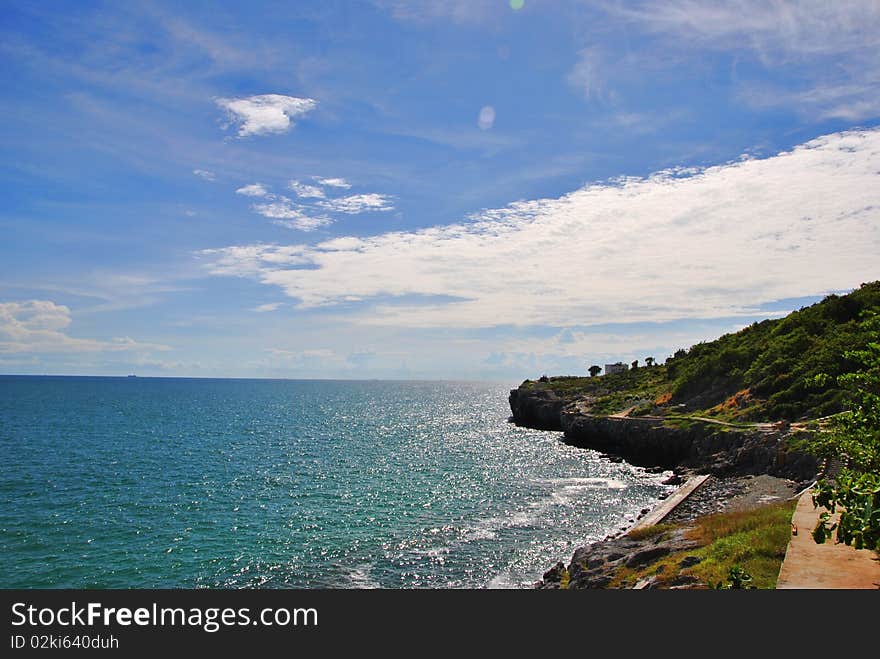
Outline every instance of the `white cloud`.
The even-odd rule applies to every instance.
[[[496,112],[492,106],[485,106],[481,108],[478,117],[478,127],[482,130],[487,130],[493,127],[496,116]]]
[[[138,342],[128,337],[115,338],[110,341],[74,338],[63,332],[71,324],[71,313],[68,307],[45,300],[26,300],[28,301],[0,303],[0,353],[43,353],[125,351],[138,350],[143,351],[162,350],[171,350],[168,346]]]
[[[755,306],[764,302],[846,289],[877,278],[877,255],[880,251],[880,207],[876,194],[880,164],[880,129],[827,135],[774,157],[746,159],[690,173],[686,170],[660,172],[647,178],[629,178],[585,187],[559,198],[516,202],[504,208],[485,210],[467,222],[407,232],[393,232],[358,239],[350,237],[316,245],[273,245],[237,246],[205,253],[214,272],[241,271],[296,298],[300,308],[332,305],[352,299],[373,300],[374,306],[347,317],[356,323],[419,327],[489,327],[503,325],[583,326],[608,322],[660,321],[683,318],[715,318],[756,313]]]
[[[249,184],[236,190],[237,194],[262,198],[262,203],[253,204],[252,209],[257,213],[273,220],[274,224],[297,230],[310,231],[333,222],[324,212],[355,214],[373,211],[386,211],[393,210],[390,196],[376,193],[360,194],[328,199],[323,189],[317,186],[305,184],[297,180],[289,180],[288,187],[296,193],[299,199],[316,200],[296,203],[288,197],[270,192],[266,186],[260,183]],[[313,177],[317,182],[326,187],[344,189],[352,187],[343,179],[324,179]]]
[[[319,243],[317,247],[326,251],[335,251],[339,250],[344,251],[354,251],[366,244],[361,239],[354,237],[340,237]]]
[[[287,228],[307,232],[309,232],[332,223],[331,219],[325,216],[315,216],[301,215],[297,217],[289,219],[278,219],[273,221],[273,224]]]
[[[284,198],[280,198],[282,200],[253,205],[253,209],[258,213],[265,217],[277,219],[295,219],[301,217],[303,214],[301,210],[293,206],[291,200]]]
[[[320,187],[303,184],[296,180],[291,180],[288,185],[289,188],[295,192],[298,197],[303,198],[319,198],[323,199],[326,196],[324,192]]]
[[[273,94],[268,94],[241,98],[217,98],[215,103],[226,110],[231,123],[238,124],[238,136],[242,137],[286,132],[294,125],[291,120],[306,114],[317,106],[317,102],[312,99]]]
[[[394,209],[390,196],[376,193],[369,193],[367,194],[359,194],[317,202],[317,206],[333,212],[338,212],[348,214],[358,214],[373,211],[389,211]]]
[[[281,303],[269,303],[265,304],[259,305],[252,310],[259,313],[271,312],[276,310],[282,306]]]
[[[258,183],[245,186],[236,190],[237,194],[262,198],[262,203],[253,204],[252,209],[257,213],[273,220],[275,224],[296,230],[309,231],[330,224],[334,221],[324,213],[328,211],[337,213],[354,214],[375,211],[389,211],[393,209],[390,196],[376,193],[360,194],[328,199],[324,191],[319,187],[302,183],[297,180],[290,180],[287,186],[296,193],[298,198],[318,201],[296,203],[286,196],[271,193],[265,185]],[[323,186],[343,189],[352,187],[343,179],[321,179],[314,177]]]
[[[237,189],[235,192],[242,195],[256,197],[265,197],[268,193],[267,187],[260,183],[256,183],[247,185]]]
[[[215,173],[207,170],[198,169],[194,169],[193,174],[205,180],[210,181],[215,181],[216,177]]]
[[[316,182],[322,186],[340,188],[345,189],[349,189],[353,186],[343,178],[330,178],[312,177]]]
[[[279,267],[308,265],[311,261],[306,255],[307,247],[302,245],[283,246],[274,244],[259,243],[254,245],[238,246],[202,250],[199,254],[207,258],[209,270],[212,274],[243,277],[258,276],[265,267],[275,268]]]
[[[307,208],[294,205],[290,198],[274,195],[270,195],[272,201],[253,205],[253,210],[263,216],[274,220],[275,224],[289,228],[304,231],[310,231],[333,222],[331,219],[323,215],[311,215],[307,213]]]

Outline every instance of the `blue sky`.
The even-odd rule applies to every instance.
[[[356,2],[152,3],[4,2],[0,34],[0,144],[0,372],[221,377],[519,379],[548,374],[584,373],[589,364],[667,354],[880,277],[880,6],[875,2],[703,1],[363,1]]]

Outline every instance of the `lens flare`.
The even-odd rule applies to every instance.
[[[494,108],[488,105],[481,108],[478,119],[478,125],[481,130],[487,130],[493,127],[496,116]]]

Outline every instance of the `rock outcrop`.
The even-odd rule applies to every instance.
[[[539,390],[527,391],[523,389],[515,389],[510,391],[509,401],[512,412],[512,419],[517,425],[544,430],[562,430],[561,423],[561,413],[566,401],[558,396],[555,392],[548,390]]]
[[[567,568],[561,561],[544,574],[542,580],[534,585],[538,588],[547,589],[567,588],[572,589],[603,589],[611,585],[615,572],[621,567],[635,568],[675,552],[683,552],[696,547],[697,543],[687,539],[683,531],[674,533],[670,537],[658,536],[654,538],[634,539],[626,535],[608,539],[578,548],[575,552]],[[690,585],[695,581],[690,577],[682,574],[681,578],[665,585],[676,586]],[[699,560],[696,556],[685,558],[690,565]],[[620,583],[620,587],[635,587],[634,583]]]
[[[801,481],[812,479],[818,470],[818,463],[814,457],[791,448],[787,441],[791,436],[788,427],[743,429],[706,422],[692,421],[675,426],[656,418],[622,417],[592,415],[579,410],[576,403],[566,401],[551,391],[520,389],[512,390],[509,397],[513,422],[525,427],[563,431],[566,443],[579,447],[597,450],[626,460],[635,465],[718,475],[769,474]]]

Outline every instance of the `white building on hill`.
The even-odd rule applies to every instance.
[[[605,374],[608,375],[627,371],[629,367],[626,363],[618,362],[613,364],[605,364]]]

